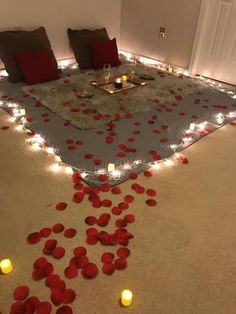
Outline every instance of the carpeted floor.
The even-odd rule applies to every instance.
[[[80,273],[77,279],[65,280],[68,287],[75,289],[77,298],[71,305],[74,314],[114,314],[129,313],[142,314],[147,313],[170,314],[233,314],[236,310],[236,224],[235,197],[236,183],[235,177],[236,169],[236,126],[228,125],[212,133],[187,149],[185,153],[190,163],[186,165],[177,162],[173,167],[162,166],[150,179],[141,174],[136,181],[128,181],[120,185],[122,195],[114,195],[108,192],[103,195],[114,202],[118,202],[127,194],[132,194],[136,197],[128,212],[135,215],[136,221],[127,228],[134,236],[128,247],[131,251],[131,255],[128,259],[128,269],[117,271],[109,277],[101,273],[93,280],[85,280]],[[43,281],[34,281],[31,276],[33,263],[42,253],[42,243],[32,246],[26,242],[27,234],[62,221],[66,227],[74,227],[78,234],[71,240],[57,234],[57,239],[66,250],[66,256],[60,260],[55,260],[49,257],[59,275],[63,278],[64,269],[67,265],[75,246],[86,245],[89,258],[101,268],[100,256],[105,251],[116,251],[117,247],[108,248],[100,245],[90,246],[85,243],[85,231],[87,227],[83,221],[87,216],[100,214],[105,209],[94,209],[86,199],[82,205],[71,202],[74,191],[71,177],[64,174],[53,174],[47,170],[51,159],[44,152],[32,152],[25,142],[26,136],[14,130],[14,124],[7,130],[0,130],[0,215],[0,258],[10,258],[13,263],[13,272],[9,275],[0,275],[0,312],[7,314],[14,300],[12,295],[16,286],[24,284],[31,288],[30,296],[35,295],[42,301],[50,301],[50,293]],[[146,206],[144,195],[136,195],[130,187],[134,182],[149,188],[156,188],[158,205],[153,207]],[[119,304],[120,292],[125,288],[131,289],[134,294],[133,303],[128,309],[121,308]],[[0,110],[0,126],[9,125],[7,112]],[[69,204],[65,211],[57,211],[54,206],[61,201]]]

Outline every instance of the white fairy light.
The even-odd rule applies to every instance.
[[[15,122],[16,120],[16,118],[14,117],[10,117],[9,120],[9,122]]]
[[[55,152],[53,147],[48,147],[45,149],[46,151],[49,155],[53,155]]]
[[[121,171],[117,170],[113,170],[112,173],[111,171],[112,177],[117,178],[119,178],[121,175]]]
[[[172,166],[173,166],[174,162],[170,159],[166,159],[163,161],[165,165],[169,167]]]
[[[35,136],[33,138],[34,141],[38,143],[42,144],[46,141],[45,140],[40,134],[35,134]]]
[[[20,120],[20,122],[24,125],[28,124],[27,123],[27,119],[24,117],[23,116]]]
[[[236,112],[229,112],[227,115],[227,117],[232,118],[236,117]]]
[[[176,150],[178,146],[177,144],[171,144],[170,147],[172,150]]]
[[[160,162],[155,162],[151,164],[152,168],[156,170],[160,169],[161,167]]]
[[[142,161],[140,160],[136,160],[135,159],[134,164],[138,165],[142,164]]]
[[[236,94],[231,97],[234,99],[236,99]]]
[[[69,174],[69,175],[73,174],[73,170],[72,167],[67,166],[66,168],[65,166],[65,173]]]
[[[196,124],[195,123],[191,123],[190,126],[189,130],[192,131],[194,131],[196,127]]]
[[[33,145],[32,143],[32,148],[34,151],[38,151],[41,150],[42,147],[41,146],[39,143],[34,143]]]
[[[81,175],[81,177],[85,179],[88,175],[86,172],[82,172]]]
[[[23,125],[18,125],[15,127],[15,131],[16,130],[20,132],[23,131]]]
[[[106,172],[106,169],[102,168],[100,169],[98,169],[97,172],[98,175],[102,174],[106,174],[107,170]]]
[[[57,155],[56,157],[55,155],[55,160],[58,162],[62,162],[62,161],[61,157]]]
[[[216,120],[219,125],[223,124],[224,120],[224,115],[222,113],[218,113],[216,116]]]
[[[128,170],[132,168],[132,167],[129,163],[125,163],[127,164],[124,164],[123,168],[124,170]]]
[[[9,108],[18,108],[18,105],[15,103],[9,102],[5,105]]]
[[[59,172],[61,168],[59,164],[57,163],[55,163],[51,166],[51,170],[56,173],[58,173]]]

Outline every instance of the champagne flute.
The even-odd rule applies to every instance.
[[[110,73],[111,65],[109,64],[105,63],[103,67],[103,70],[105,79],[105,83],[108,84],[110,78],[111,72]]]

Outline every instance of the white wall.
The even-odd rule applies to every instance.
[[[134,52],[142,55],[151,57],[183,67],[188,67],[190,60],[193,43],[201,4],[201,0],[123,0],[122,5],[122,13],[121,48],[130,52]],[[166,27],[166,35],[165,39],[159,39],[159,28],[162,26]]]
[[[60,59],[72,57],[72,53],[69,49],[69,45],[66,31],[68,27],[75,28],[87,28],[106,27],[111,38],[116,37],[120,41],[121,17],[121,0],[101,0],[97,1],[93,0],[41,0],[37,1],[33,0],[1,0],[0,9],[1,14],[0,23],[0,31],[5,30],[12,29],[19,26],[24,29],[32,29],[43,25],[45,27],[52,46],[57,59]],[[0,68],[3,66],[0,63]]]

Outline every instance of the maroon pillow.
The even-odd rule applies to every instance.
[[[116,66],[120,65],[120,61],[118,55],[118,51],[116,42],[116,38],[115,38],[111,40],[99,41],[91,41],[90,43],[91,53],[92,51],[93,66],[95,70],[103,68],[103,65],[107,63],[107,64],[111,64],[111,66]]]
[[[31,85],[36,84],[58,79],[59,77],[59,73],[57,68],[48,49],[44,49],[39,51],[29,52],[21,52],[16,54],[15,57],[18,64],[25,78],[26,84]]]

